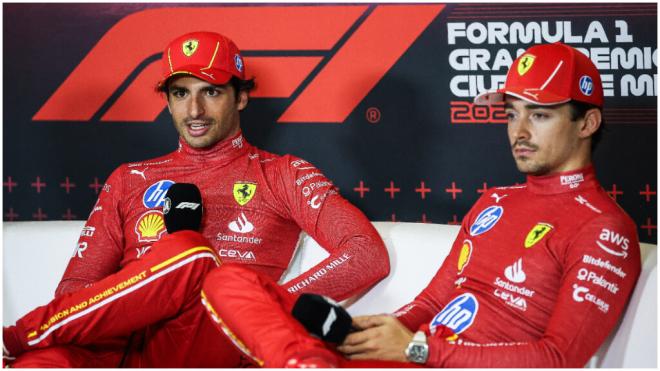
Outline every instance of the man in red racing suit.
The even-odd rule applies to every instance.
[[[282,286],[290,293],[319,292],[341,301],[366,289],[388,274],[389,263],[385,247],[377,232],[361,212],[340,196],[330,181],[312,164],[293,156],[277,156],[256,148],[245,141],[238,125],[238,112],[246,105],[249,81],[244,78],[244,67],[238,50],[232,41],[216,33],[196,32],[174,39],[165,51],[163,60],[164,76],[160,86],[168,96],[168,105],[180,135],[179,150],[159,158],[120,166],[109,177],[83,230],[76,249],[52,302],[29,313],[3,332],[4,342],[10,357],[22,353],[11,365],[18,366],[114,367],[122,363],[134,367],[235,367],[240,365],[239,354],[211,324],[199,300],[202,279],[218,260],[245,265],[276,281],[281,279],[293,256],[302,229],[330,253],[327,259]],[[173,183],[195,183],[201,191],[204,202],[203,237],[182,233],[168,236],[164,225],[162,208],[166,191]],[[131,351],[124,355],[128,334],[144,328],[133,340]]]
[[[223,266],[208,277],[225,283],[221,286],[203,286],[204,302],[212,318],[254,362],[273,367],[294,366],[377,366],[383,364],[371,360],[403,362],[399,366],[422,365],[432,367],[583,367],[615,326],[633,290],[640,272],[640,253],[635,224],[598,184],[590,158],[593,134],[600,128],[603,93],[598,71],[588,58],[569,46],[558,43],[533,47],[517,59],[510,71],[504,89],[477,97],[476,102],[505,100],[510,141],[518,169],[527,174],[527,183],[517,186],[491,188],[481,197],[465,217],[449,255],[425,290],[393,315],[360,316],[353,319],[355,329],[337,349],[350,360],[344,359],[329,346],[311,336],[290,314],[294,302],[266,278],[256,273],[231,282],[223,277],[236,275],[241,267]]]

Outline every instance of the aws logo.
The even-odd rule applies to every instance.
[[[599,236],[600,241],[597,240],[596,243],[601,249],[610,254],[616,256],[623,257],[624,259],[627,257],[630,240],[625,236],[605,228],[603,228]]]
[[[292,102],[279,118],[277,122],[341,123],[372,89],[443,9],[445,5],[421,5],[255,6],[158,8],[133,13],[122,19],[109,30],[43,105],[33,117],[33,121],[88,121],[97,116],[102,121],[152,122],[163,110],[167,102],[153,91],[160,74],[160,55],[169,41],[186,32],[205,30],[223,33],[234,40],[245,55],[246,75],[255,77],[258,84],[252,98],[291,98]],[[140,42],[135,43],[135,35],[140,35]]]

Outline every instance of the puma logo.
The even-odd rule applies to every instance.
[[[499,196],[497,193],[494,193],[490,196],[496,200],[496,203],[499,203],[500,200],[508,196],[508,195]]]
[[[130,174],[140,175],[145,181],[146,179],[146,177],[144,173],[148,168],[148,167],[141,171],[134,169],[133,168],[130,172]]]

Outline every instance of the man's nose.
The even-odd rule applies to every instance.
[[[512,133],[511,132],[514,142],[520,140],[529,140],[531,136],[530,127],[530,120],[526,117],[521,117],[513,126],[511,129]]]
[[[205,112],[204,104],[201,97],[195,96],[193,96],[190,102],[189,107],[189,116],[193,118],[197,118],[203,115]]]

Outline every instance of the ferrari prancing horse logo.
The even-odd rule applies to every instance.
[[[239,205],[243,206],[249,202],[253,198],[258,184],[246,182],[236,182],[233,187],[233,194],[234,198]]]
[[[193,55],[197,49],[199,43],[198,40],[194,39],[190,39],[185,41],[182,45],[182,50],[184,54],[185,55],[189,57]]]
[[[537,223],[528,234],[526,237],[524,246],[529,249],[542,239],[549,231],[553,229],[553,226],[547,223]]]
[[[522,76],[531,69],[532,66],[535,60],[535,56],[530,54],[526,54],[519,60],[517,68],[517,71],[520,76]]]

